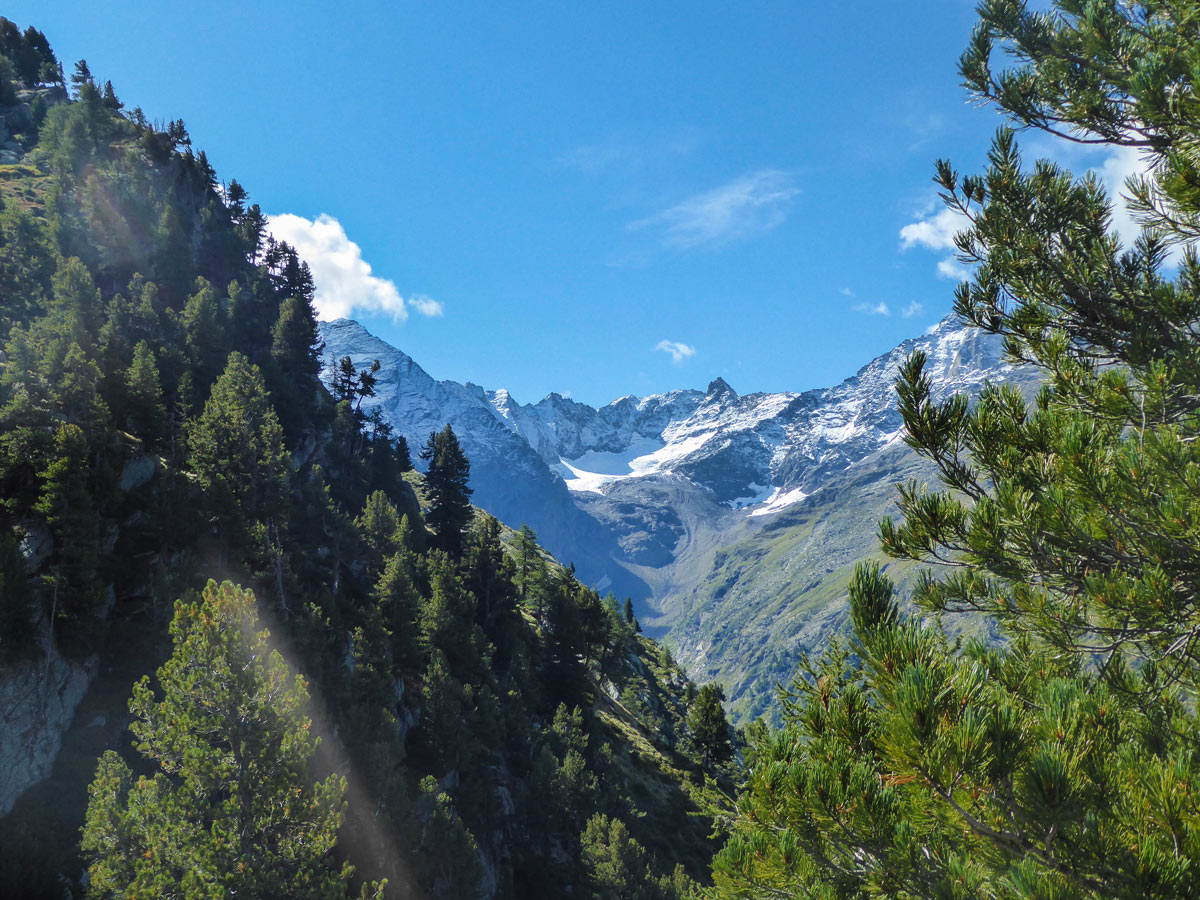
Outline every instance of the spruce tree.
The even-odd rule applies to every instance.
[[[50,528],[54,539],[52,562],[46,581],[52,625],[59,617],[69,622],[90,616],[99,599],[100,585],[98,575],[101,553],[100,523],[89,481],[89,445],[84,431],[77,425],[62,423],[55,432],[52,456],[46,468],[40,473],[41,491],[34,508]]]
[[[726,697],[720,684],[710,683],[702,686],[688,709],[686,722],[693,743],[706,766],[727,762],[732,756],[733,750],[730,738],[730,729],[722,704]]]
[[[138,342],[134,349],[132,362],[126,375],[126,403],[128,423],[135,434],[141,438],[146,446],[153,447],[164,437],[166,426],[166,414],[158,368],[154,354],[145,340]]]
[[[942,489],[907,484],[900,491],[901,522],[883,521],[882,546],[891,556],[928,564],[911,597],[928,618],[903,613],[878,566],[861,565],[850,586],[852,642],[804,664],[785,702],[784,729],[760,735],[731,839],[714,865],[718,896],[1101,898],[1195,897],[1200,889],[1200,731],[1195,702],[1200,683],[1200,485],[1193,475],[1200,466],[1200,262],[1189,245],[1200,235],[1200,168],[1197,90],[1195,4],[1059,1],[1048,14],[1010,0],[989,0],[959,68],[977,98],[997,104],[1017,125],[1143,151],[1151,174],[1126,184],[1146,230],[1129,248],[1110,232],[1112,202],[1093,177],[1078,179],[1048,161],[1025,168],[1012,131],[998,133],[985,175],[962,177],[943,161],[936,175],[946,202],[966,217],[958,254],[978,267],[957,292],[955,310],[966,323],[1003,336],[1010,359],[1040,368],[1044,386],[1031,402],[1013,388],[987,387],[973,407],[961,395],[936,402],[921,353],[907,361],[897,385],[908,443],[938,466]],[[1001,644],[949,640],[935,617],[959,611],[982,617],[1005,637]],[[1172,243],[1186,247],[1174,278],[1163,270]]]
[[[430,507],[424,518],[435,534],[437,546],[456,557],[461,551],[464,531],[471,519],[469,476],[470,466],[451,427],[448,423],[443,430],[432,434],[419,456],[429,464],[424,481]]]
[[[282,418],[292,435],[311,423],[315,412],[322,345],[317,334],[315,317],[308,301],[302,297],[288,297],[281,303],[278,317],[272,328],[271,360],[275,376],[274,383]]]

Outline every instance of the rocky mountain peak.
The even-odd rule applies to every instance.
[[[706,399],[713,400],[726,398],[737,399],[739,395],[733,389],[722,377],[719,376],[710,382],[706,391]]]

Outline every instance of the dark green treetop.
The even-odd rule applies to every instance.
[[[430,506],[425,519],[435,533],[437,546],[454,556],[461,551],[464,530],[470,522],[472,516],[469,497],[472,492],[468,485],[470,472],[469,463],[451,427],[448,423],[443,430],[431,434],[419,456],[429,464],[424,480]]]
[[[248,519],[261,521],[279,510],[284,489],[287,465],[280,424],[272,406],[259,368],[236,351],[229,356],[225,370],[217,380],[201,415],[190,432],[191,461],[201,483],[221,501],[222,497]]]
[[[732,757],[733,749],[730,737],[730,727],[722,706],[725,696],[723,688],[719,684],[709,683],[700,688],[688,711],[687,726],[693,742],[707,766],[726,762]]]

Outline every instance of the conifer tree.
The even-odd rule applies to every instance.
[[[134,349],[133,358],[126,377],[126,405],[129,422],[135,433],[139,435],[147,446],[155,446],[164,436],[166,424],[166,416],[158,367],[153,352],[145,340],[138,342]]]
[[[724,689],[718,684],[711,683],[701,686],[687,713],[687,726],[693,742],[706,766],[727,762],[732,756],[733,750],[730,739],[729,726],[722,704],[725,699]]]
[[[115,113],[120,111],[124,105],[118,98],[113,87],[111,80],[106,80],[102,92],[102,102],[105,107]]]
[[[397,510],[383,491],[377,490],[368,497],[362,513],[356,522],[359,531],[373,551],[382,559],[392,554],[399,546],[398,534],[400,522]]]
[[[99,597],[98,569],[100,558],[100,527],[89,482],[89,446],[84,431],[75,424],[61,424],[55,433],[52,457],[40,477],[42,487],[34,510],[44,517],[54,536],[53,564],[49,575],[50,615],[52,623],[61,616],[69,621],[90,614]]]
[[[600,812],[589,820],[581,837],[582,860],[592,891],[592,900],[656,900],[662,895],[648,873],[648,855],[643,847],[631,837],[627,828],[619,819],[611,819]]]
[[[1031,402],[1013,388],[988,387],[972,407],[962,395],[936,401],[921,353],[907,361],[896,384],[908,443],[938,466],[942,490],[909,483],[900,492],[901,523],[884,520],[880,534],[887,554],[945,568],[923,571],[911,598],[931,618],[903,614],[878,566],[860,565],[850,586],[852,642],[804,665],[785,703],[783,730],[759,735],[733,835],[714,866],[718,896],[1100,898],[1195,897],[1200,866],[1200,727],[1194,702],[1200,687],[1200,487],[1192,474],[1200,467],[1200,262],[1190,245],[1200,234],[1200,108],[1191,100],[1197,92],[1195,3],[1058,1],[1048,14],[1012,0],[987,0],[959,70],[977,98],[999,105],[1016,122],[1082,141],[1138,148],[1150,171],[1125,185],[1146,229],[1129,248],[1111,233],[1112,203],[1093,176],[1078,180],[1048,161],[1026,169],[1011,130],[998,133],[985,175],[962,177],[945,161],[936,168],[944,199],[966,219],[955,246],[975,274],[957,290],[955,310],[967,323],[1003,336],[1010,359],[1040,368],[1044,386]],[[1006,636],[1003,645],[947,639],[934,616],[958,611],[984,617]],[[1185,245],[1175,277],[1163,270],[1171,244]]]
[[[546,581],[546,566],[533,529],[527,524],[522,524],[517,534],[517,541],[515,549],[516,574],[520,592],[519,597],[521,604],[536,611],[540,619],[544,616]]]
[[[412,560],[408,551],[403,550],[392,555],[387,561],[374,589],[373,599],[384,627],[387,631],[391,660],[397,672],[411,672],[417,670],[420,660],[418,637],[419,633],[417,617],[419,600],[411,579]]]
[[[228,335],[226,313],[212,285],[203,279],[197,279],[195,292],[188,297],[182,313],[182,321],[192,380],[197,389],[207,390],[220,373],[227,361]]]
[[[470,470],[469,463],[451,427],[448,423],[442,431],[431,434],[420,456],[429,464],[424,480],[430,508],[424,518],[435,534],[437,546],[456,557],[461,551],[464,531],[471,519],[469,476]]]
[[[214,385],[202,414],[190,431],[189,440],[192,464],[201,482],[212,493],[220,512],[227,514],[236,511],[250,522],[265,521],[279,512],[286,487],[287,456],[282,444],[282,429],[270,401],[260,370],[239,353],[230,353],[227,366]]]
[[[338,866],[331,858],[343,812],[344,779],[334,774],[315,784],[307,770],[318,743],[305,712],[308,697],[305,683],[270,646],[268,631],[259,630],[253,594],[228,583],[209,582],[199,602],[178,603],[171,631],[175,651],[157,673],[159,690],[152,689],[148,676],[135,686],[130,704],[137,749],[161,770],[151,777],[136,777],[113,750],[103,755],[91,790],[82,848],[89,859],[90,897],[287,896],[297,898],[346,897],[350,866]]]
[[[290,423],[292,432],[298,430],[297,426],[309,424],[314,414],[317,379],[320,369],[320,353],[323,347],[317,334],[315,316],[307,300],[301,297],[289,296],[281,303],[278,317],[272,328],[271,358],[278,376],[275,381],[280,398],[284,421]]]
[[[71,84],[77,94],[86,86],[94,86],[94,79],[86,60],[82,59],[76,62],[73,73],[71,77]]]
[[[92,275],[85,264],[78,257],[70,257],[62,262],[54,274],[52,282],[53,290],[50,311],[58,333],[87,350],[91,348],[97,329],[97,318],[103,307],[100,301],[100,295]]]
[[[485,513],[480,516],[471,531],[471,538],[466,555],[465,569],[468,587],[477,600],[476,619],[494,641],[500,638],[505,620],[515,607],[516,593],[513,589],[514,565],[501,545],[501,526],[498,520]]]
[[[410,449],[406,439],[403,435],[398,435],[395,439],[394,450],[398,472],[402,473],[411,471],[413,467],[412,462]]]

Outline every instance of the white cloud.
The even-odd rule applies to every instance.
[[[409,303],[421,314],[432,316],[442,315],[441,304],[425,296],[414,297],[407,304],[392,281],[373,275],[371,266],[363,258],[360,246],[349,239],[338,220],[324,213],[312,221],[291,213],[269,216],[269,228],[275,238],[290,244],[310,267],[315,285],[315,307],[318,318],[328,320],[352,316],[356,313],[386,313],[399,322],[407,319]]]
[[[971,270],[954,256],[949,256],[940,260],[937,264],[937,272],[940,277],[947,279],[958,281],[962,281],[968,278]]]
[[[838,291],[843,295],[852,298],[856,296],[853,290],[847,287],[843,287]]]
[[[965,215],[959,210],[944,206],[933,215],[926,214],[917,221],[904,226],[900,231],[901,245],[905,250],[918,246],[934,250],[955,250],[954,239],[957,233],[967,228],[969,223]],[[949,255],[938,261],[937,270],[940,277],[961,280],[969,275],[969,269],[965,266],[953,255]]]
[[[910,249],[914,244],[936,250],[954,249],[954,235],[967,227],[968,221],[962,213],[949,207],[944,207],[935,214],[904,226],[900,232],[903,249]]]
[[[696,351],[694,347],[681,342],[674,341],[663,339],[655,347],[655,351],[662,351],[671,355],[673,363],[680,364],[687,359],[695,355]]]
[[[444,310],[441,303],[425,295],[419,294],[409,296],[408,304],[421,314],[430,317],[440,317],[444,316]]]
[[[902,316],[905,318],[911,318],[919,314],[923,311],[923,304],[917,301],[913,301],[902,311]]]
[[[873,304],[865,303],[857,304],[852,308],[856,311],[873,315],[890,316],[890,309],[886,303],[882,302]]]
[[[1129,248],[1140,235],[1141,227],[1134,219],[1123,196],[1127,193],[1125,186],[1126,178],[1137,175],[1148,175],[1151,167],[1137,148],[1118,147],[1113,149],[1110,155],[1094,170],[1104,186],[1113,205],[1112,223],[1123,244]]]
[[[649,228],[659,230],[665,245],[682,248],[721,244],[763,233],[779,225],[786,219],[792,199],[800,192],[788,174],[778,170],[769,169],[742,176],[717,188],[698,194],[654,215],[631,223],[630,229]]]

